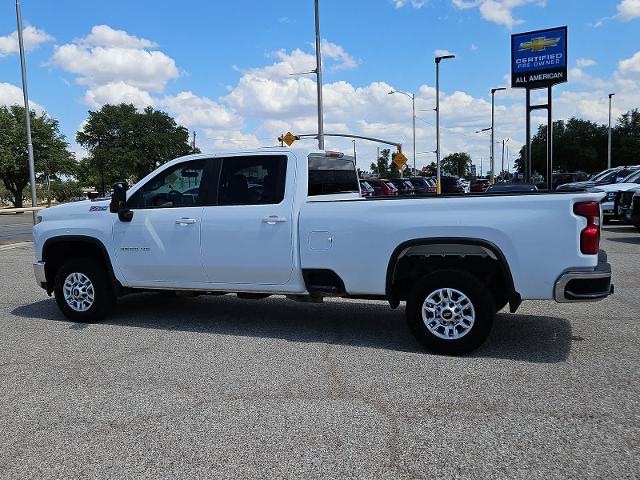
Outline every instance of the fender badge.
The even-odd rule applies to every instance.
[[[108,206],[91,206],[89,210],[89,212],[102,212],[107,210],[108,208]]]

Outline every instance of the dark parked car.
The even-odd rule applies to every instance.
[[[588,175],[584,172],[573,172],[569,173],[554,173],[552,177],[552,188],[556,190],[558,186],[563,185],[582,182],[588,181],[589,179]]]
[[[604,185],[619,183],[628,176],[640,168],[639,166],[628,166],[622,167],[622,166],[606,170],[586,181],[564,184],[557,187],[556,190],[563,191],[581,190],[584,189]]]
[[[486,190],[490,184],[489,180],[487,179],[473,179],[470,183],[470,192],[482,192],[486,191]]]
[[[398,194],[403,195],[415,195],[415,189],[410,181],[406,178],[394,178],[390,180],[396,188],[398,190]]]
[[[425,177],[412,177],[408,179],[412,184],[415,190],[415,194],[420,194],[435,193],[436,191],[435,182]]]
[[[367,179],[367,183],[374,188],[374,196],[393,196],[398,195],[398,191],[392,182],[388,180],[382,179]]]
[[[535,185],[525,184],[516,184],[504,183],[502,184],[497,184],[491,185],[486,189],[486,193],[507,193],[530,192],[535,192],[539,190]]]
[[[622,221],[626,223],[630,223],[633,204],[633,198],[636,193],[640,192],[640,186],[629,190],[617,192],[615,200],[615,213],[617,218]]]
[[[631,222],[640,232],[640,192],[636,192],[633,197],[632,201],[632,205],[630,217]]]
[[[360,181],[360,184],[361,196],[365,197],[369,197],[374,195],[375,191],[373,187],[366,181]]]
[[[458,177],[441,176],[441,191],[443,194],[454,193],[464,193],[464,186],[460,185]]]

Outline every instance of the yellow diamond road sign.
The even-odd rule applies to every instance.
[[[399,152],[394,156],[393,160],[396,165],[400,168],[406,164],[408,160],[406,156],[401,152]]]
[[[284,134],[283,141],[288,145],[286,146],[290,146],[295,142],[293,141],[297,140],[296,136],[294,135],[290,132],[288,132],[285,136]]]

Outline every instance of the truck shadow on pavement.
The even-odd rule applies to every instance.
[[[275,338],[293,342],[309,342],[382,349],[412,353],[429,354],[414,338],[407,326],[403,308],[393,311],[384,302],[328,301],[323,304],[300,304],[278,297],[261,300],[241,300],[232,295],[214,297],[182,298],[166,298],[154,293],[132,294],[120,299],[118,308],[105,320],[105,324],[131,327],[247,337]],[[571,323],[564,318],[500,313],[496,317],[492,333],[486,343],[470,356],[513,360],[537,363],[554,363],[566,361],[573,341],[582,339],[572,337]],[[48,299],[15,308],[11,313],[22,318],[67,322],[52,299]],[[93,325],[68,323],[79,334],[90,334]]]

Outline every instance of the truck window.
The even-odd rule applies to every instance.
[[[222,167],[220,177],[218,195],[218,205],[244,205],[277,204],[284,200],[286,173],[287,157],[283,155],[257,155],[259,156],[231,157],[222,159]]]
[[[161,172],[135,192],[128,202],[129,207],[133,209],[166,208],[201,206],[206,205],[206,192],[200,188],[205,172],[206,160],[196,160],[177,164]]]
[[[309,174],[308,195],[310,196],[359,192],[358,183],[358,179],[354,162],[352,158],[346,157],[339,158],[309,155]]]

